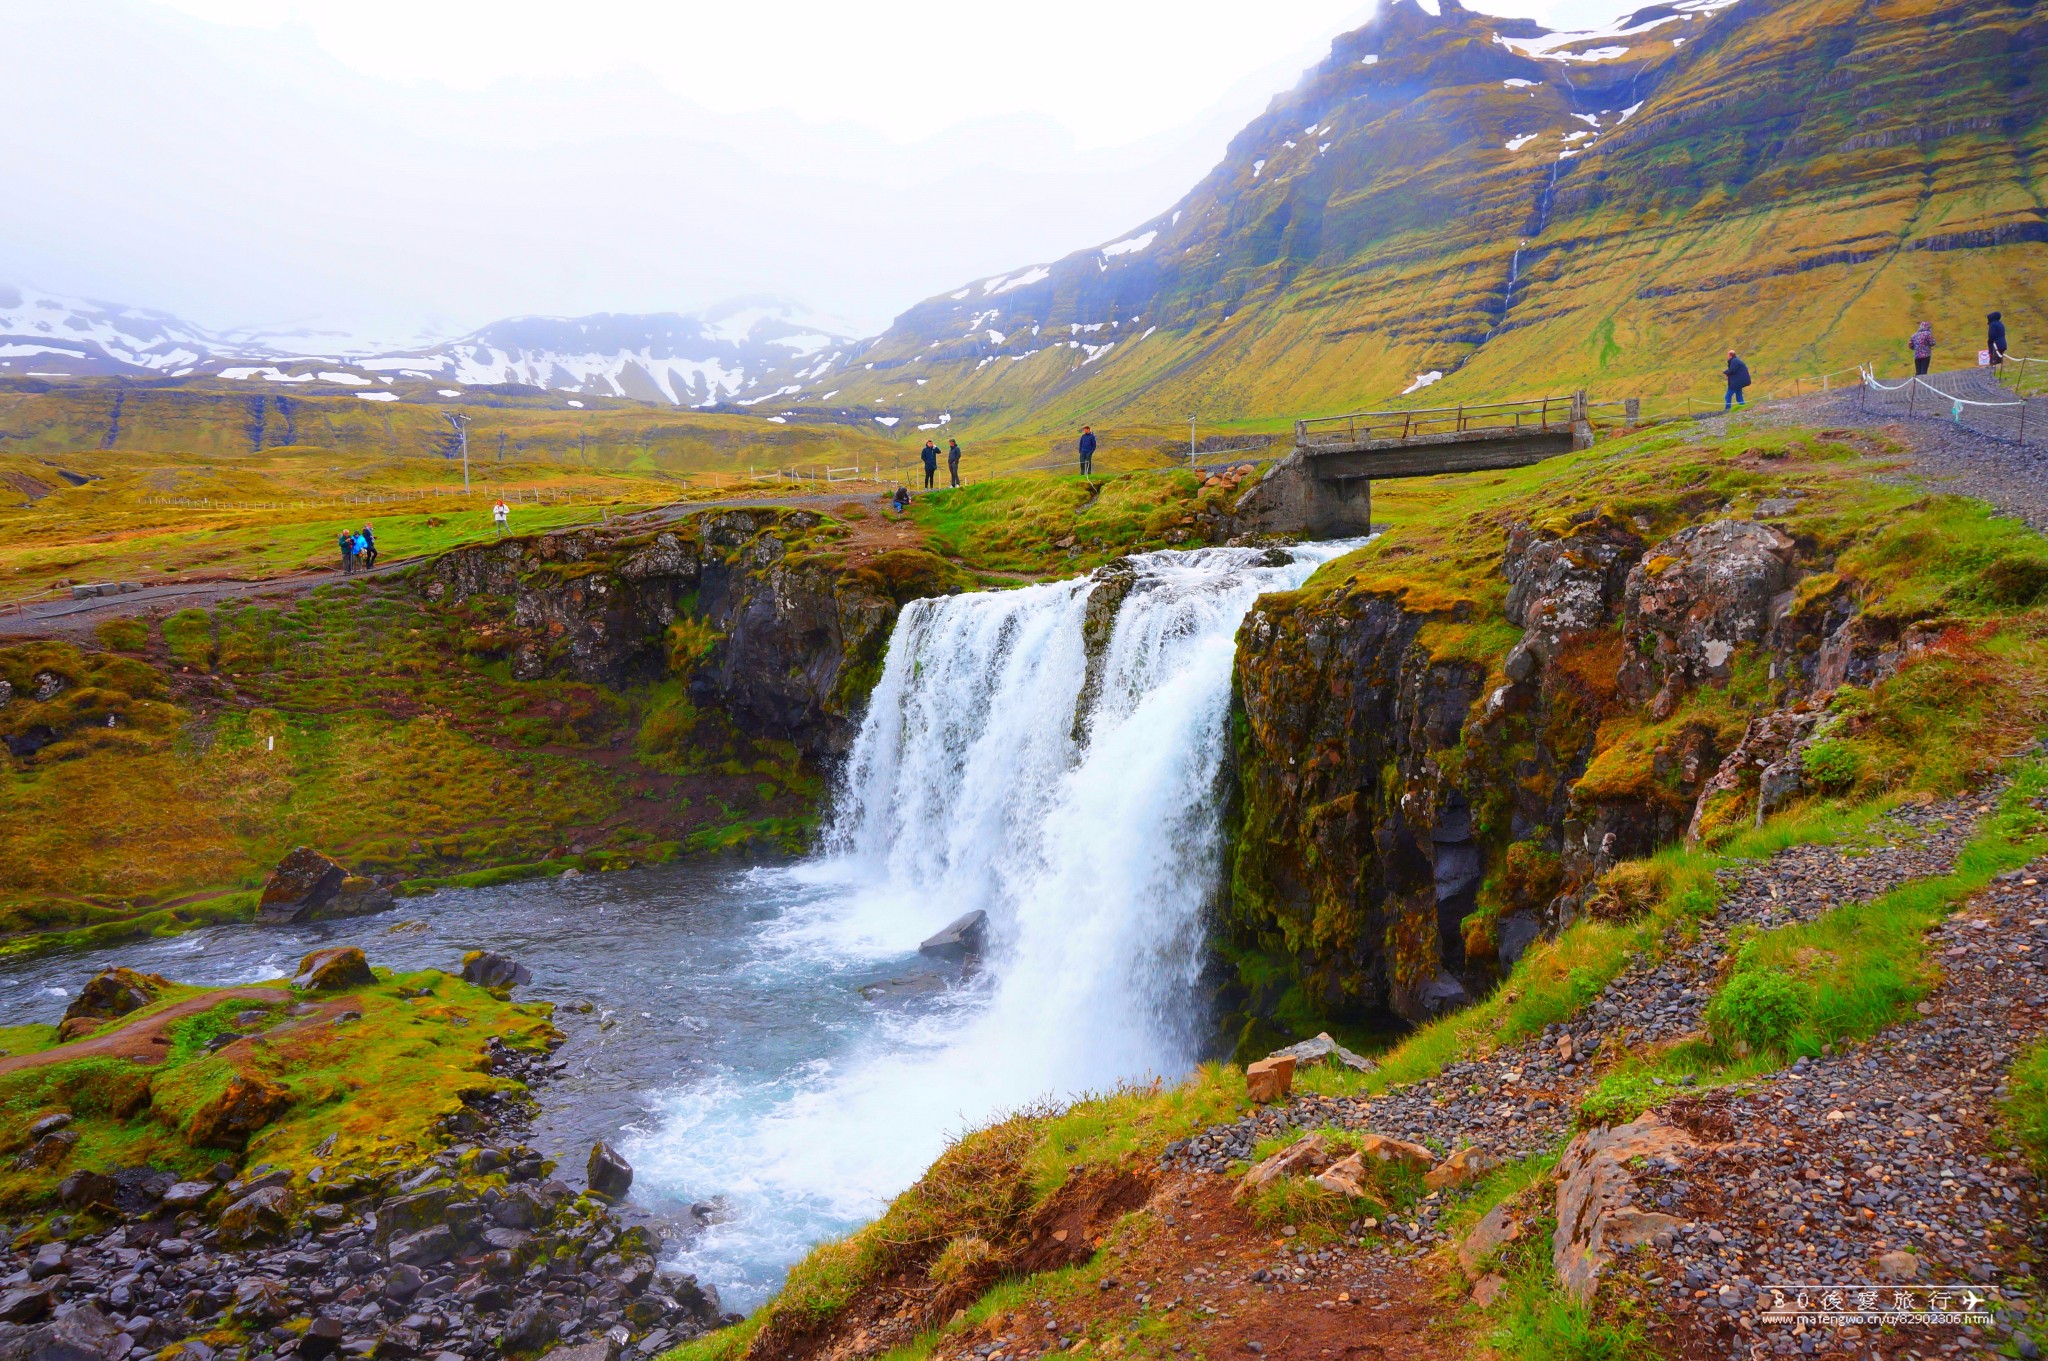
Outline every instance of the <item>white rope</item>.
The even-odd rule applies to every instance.
[[[1962,398],[1942,390],[1917,375],[1897,385],[1888,385],[1876,380],[1872,372],[1866,368],[1863,372],[1866,385],[1887,392],[1900,391],[1915,385],[1959,407],[1972,406],[1990,409],[1999,408],[2026,407],[2026,401],[2008,402],[1988,402]]]

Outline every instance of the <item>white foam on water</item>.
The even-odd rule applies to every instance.
[[[792,1056],[783,1073],[736,1075],[663,1095],[659,1122],[626,1150],[646,1185],[682,1197],[719,1199],[721,1218],[687,1246],[677,1265],[718,1286],[728,1307],[752,1307],[808,1247],[874,1216],[960,1132],[1026,1105],[1190,1070],[1205,1032],[1196,1002],[1204,914],[1216,894],[1221,865],[1220,786],[1236,628],[1260,593],[1298,586],[1318,565],[1356,545],[1348,541],[1291,549],[1276,563],[1260,550],[1214,549],[1143,554],[1100,661],[1100,690],[1077,725],[1076,706],[1089,670],[1083,627],[1093,582],[1087,579],[914,602],[902,612],[865,720],[839,785],[822,854],[794,868],[757,872],[799,900],[760,932],[753,969],[764,984],[783,971],[840,969],[850,961],[912,960],[917,942],[972,909],[989,913],[990,952],[980,973],[922,1008],[875,1012],[872,1026],[826,1051]]]

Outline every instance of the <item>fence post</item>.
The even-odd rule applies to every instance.
[[[1920,379],[1916,376],[1909,381],[1908,389],[1909,395],[1909,407],[1908,414],[1910,419],[1914,414],[1916,397]]]

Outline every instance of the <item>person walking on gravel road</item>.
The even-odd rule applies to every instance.
[[[1923,376],[1928,373],[1932,355],[1936,344],[1931,322],[1923,320],[1909,340],[1909,346],[1914,357],[1916,376]]]
[[[2005,325],[2002,320],[2002,311],[1991,311],[1987,317],[1987,349],[1989,365],[1995,370],[2001,367],[2007,356],[2007,334]]]
[[[1724,374],[1726,381],[1726,392],[1724,398],[1724,412],[1737,405],[1746,405],[1744,391],[1752,382],[1748,367],[1732,348],[1728,353]]]

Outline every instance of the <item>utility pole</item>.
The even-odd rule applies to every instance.
[[[1196,459],[1196,417],[1191,413],[1190,420],[1190,440],[1189,451],[1190,467],[1194,466]]]
[[[469,494],[470,488],[468,450],[468,430],[469,418],[463,413],[443,413],[458,435],[463,465],[464,487],[465,495]]]

